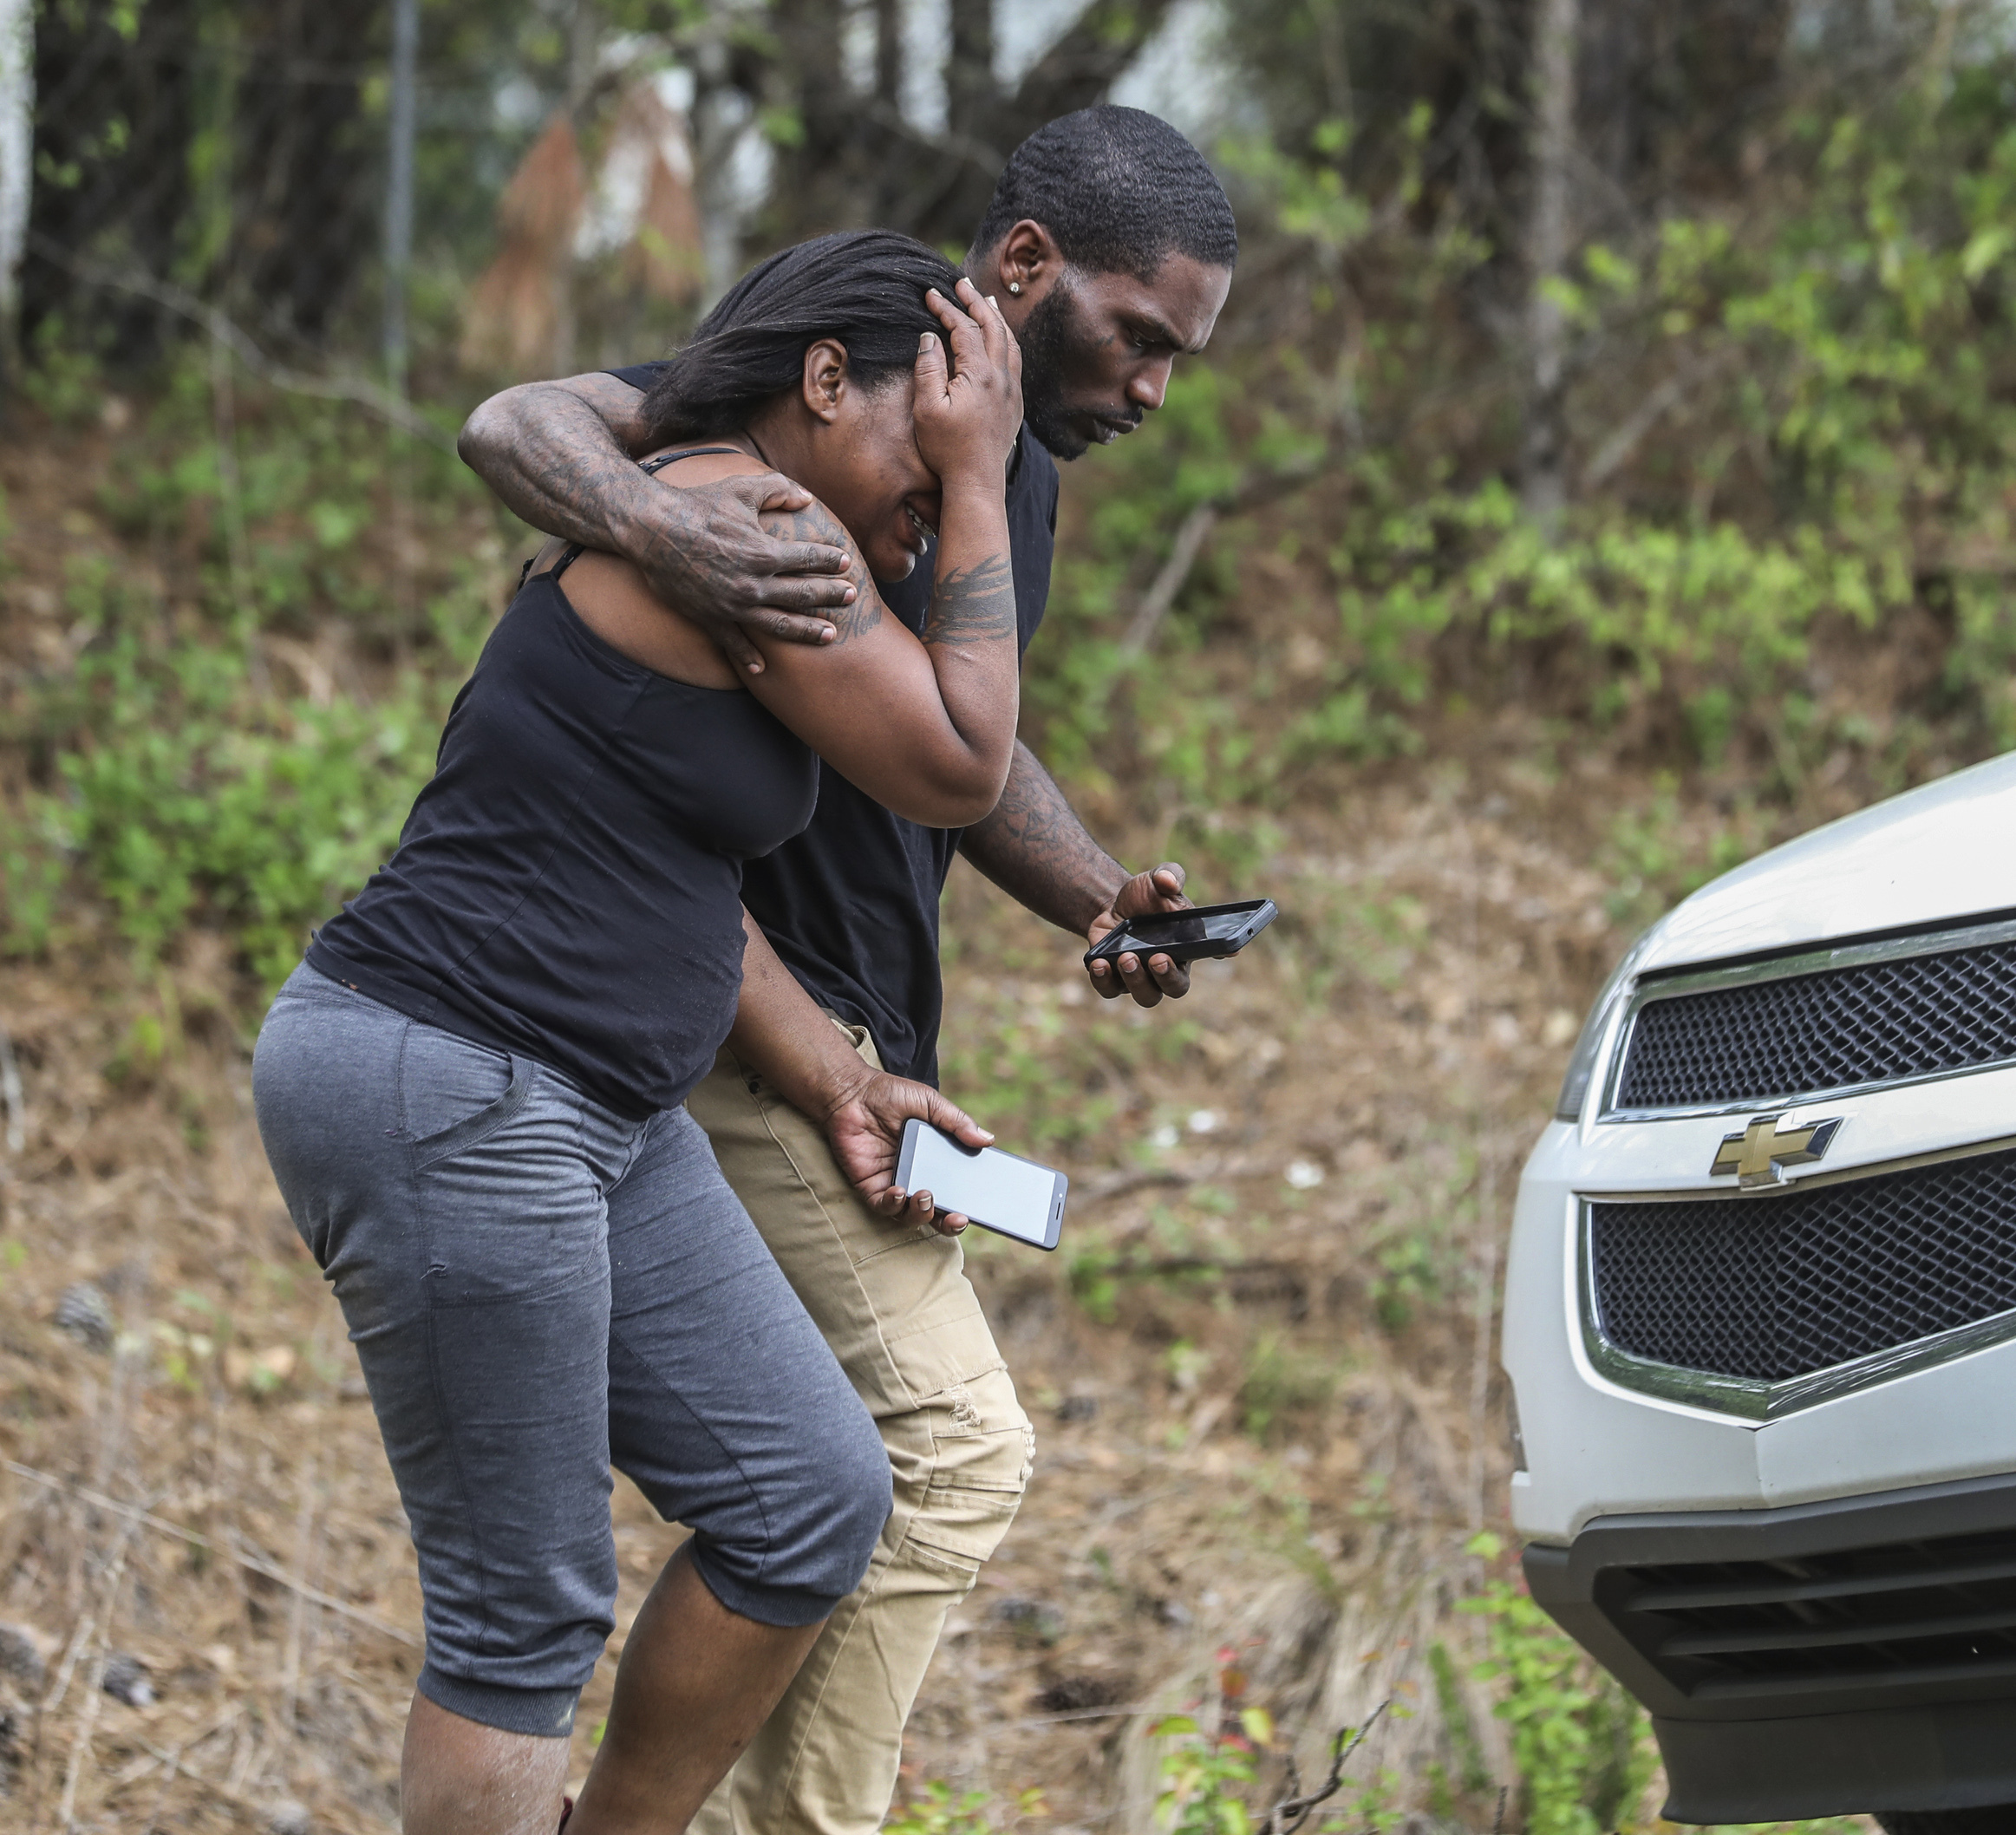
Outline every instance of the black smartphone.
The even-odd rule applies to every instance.
[[[906,1121],[896,1179],[905,1191],[929,1190],[938,1211],[962,1214],[982,1227],[1049,1251],[1057,1247],[1069,1181],[1063,1172],[995,1148],[970,1149],[913,1116]]]
[[[1130,918],[1084,955],[1086,966],[1098,960],[1112,961],[1124,953],[1165,955],[1178,963],[1229,957],[1237,953],[1277,917],[1277,907],[1271,900],[1262,898]]]

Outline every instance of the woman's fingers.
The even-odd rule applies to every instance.
[[[974,309],[989,357],[996,366],[1014,371],[1018,366],[1019,348],[994,296],[989,295],[975,302]]]
[[[945,349],[940,339],[932,333],[921,334],[919,352],[916,368],[917,397],[920,402],[942,401],[948,392],[949,381]]]
[[[1000,309],[997,301],[991,296],[981,297],[975,289],[968,304],[980,334],[988,363],[998,372],[1005,374],[1020,386],[1020,348]],[[971,282],[962,283],[970,289]]]
[[[987,361],[988,351],[978,325],[969,313],[933,288],[927,292],[926,303],[945,327],[957,374],[964,375]],[[959,286],[967,291],[973,291],[969,282],[962,280]]]

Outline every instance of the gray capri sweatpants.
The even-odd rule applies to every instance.
[[[799,1627],[823,1618],[861,1579],[891,1506],[891,1466],[876,1427],[718,1169],[705,1136],[682,1107],[634,1122],[595,1102],[556,1071],[410,1019],[303,965],[287,982],[264,1024],[253,1063],[254,1099],[264,1145],[296,1225],[336,1290],[355,1342],[419,1557],[427,1647],[419,1689],[448,1711],[507,1732],[562,1736],[613,1624],[617,1573],[608,1504],[612,1465],[633,1479],[662,1516],[691,1529],[694,1564],[722,1605],[761,1623]]]

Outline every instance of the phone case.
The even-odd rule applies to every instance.
[[[1112,931],[1083,957],[1087,966],[1096,960],[1112,960],[1124,953],[1166,955],[1177,963],[1228,957],[1236,954],[1277,918],[1279,911],[1272,900],[1265,898],[1199,907],[1166,916],[1202,918],[1244,913],[1248,921],[1230,937],[1145,944],[1133,937],[1126,924]]]

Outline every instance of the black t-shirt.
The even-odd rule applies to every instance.
[[[446,722],[435,774],[417,798],[394,857],[310,943],[309,963],[414,1019],[552,1066],[619,1113],[638,1117],[677,1106],[711,1066],[736,1014],[744,943],[741,902],[744,863],[803,827],[816,798],[817,759],[747,692],[695,687],[656,674],[616,651],[577,617],[554,573],[530,578],[492,635]]]
[[[935,1083],[942,996],[938,962],[938,912],[943,887],[962,831],[926,828],[891,813],[822,762],[817,808],[804,831],[744,869],[742,898],[783,961],[816,1001],[871,1033],[886,1069]],[[1047,608],[1060,482],[1054,461],[1024,425],[1010,466],[1007,513],[1021,649],[1025,651]],[[904,581],[880,586],[884,603],[910,630],[921,633],[930,599],[936,544]],[[639,389],[649,389],[661,365],[649,364],[608,372]]]

